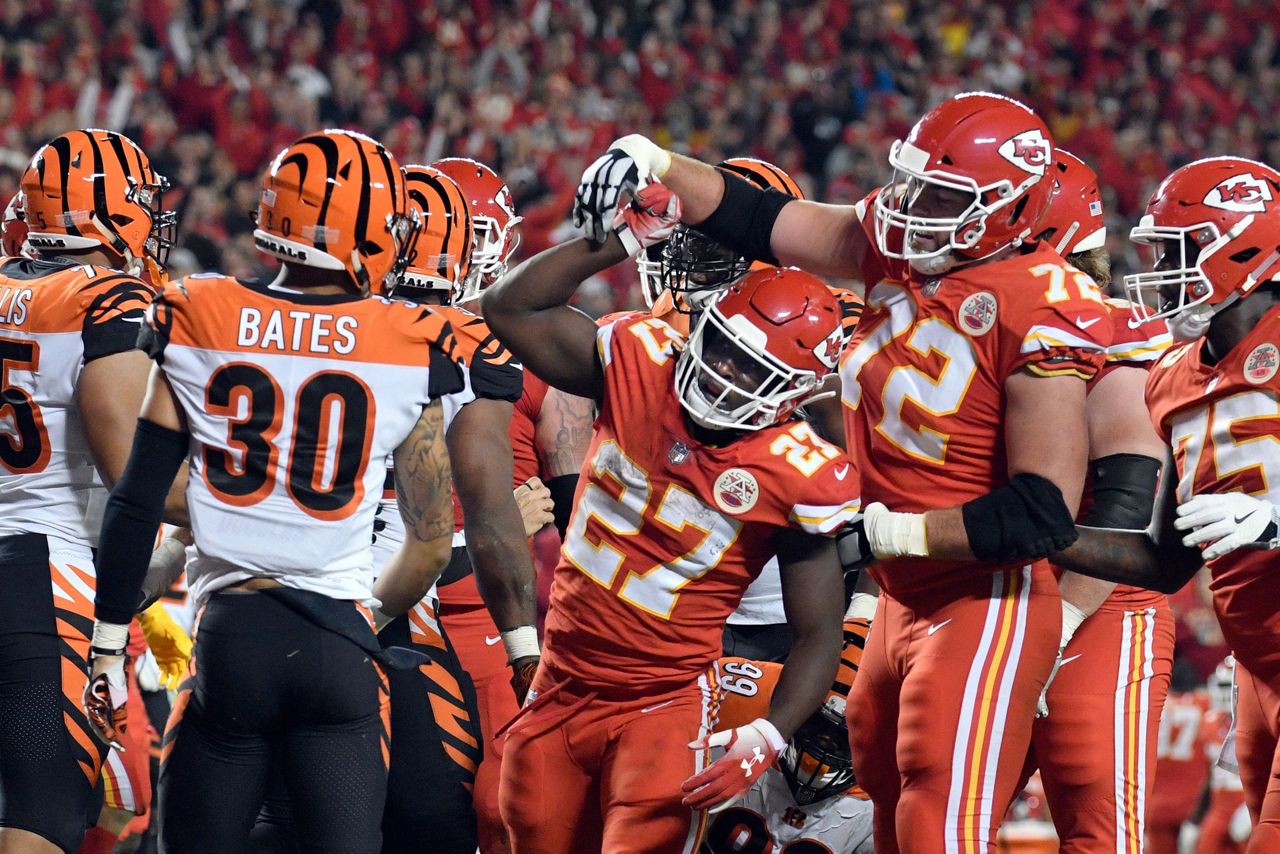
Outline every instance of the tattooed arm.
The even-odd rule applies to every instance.
[[[591,442],[595,412],[594,404],[591,400],[564,392],[553,387],[548,390],[537,418],[535,440],[541,471],[552,497],[554,522],[562,540],[565,535],[573,507],[573,497],[578,483],[579,473]]]
[[[1180,589],[1203,565],[1200,549],[1182,546],[1180,534],[1173,527],[1177,502],[1176,496],[1177,476],[1171,454],[1167,454],[1164,464],[1161,487],[1156,499],[1152,522],[1146,532],[1077,526],[1080,536],[1073,545],[1051,557],[1054,563],[1085,576],[1171,593]]]
[[[426,594],[450,559],[454,517],[451,493],[451,472],[446,445],[442,403],[437,399],[424,409],[414,429],[394,453],[395,475],[397,497],[406,532],[405,542],[387,564],[374,586],[374,594],[381,602],[381,612],[393,617],[406,612]]]

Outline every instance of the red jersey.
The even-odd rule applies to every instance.
[[[961,504],[1008,483],[1004,436],[1005,381],[1023,368],[1043,376],[1073,375],[1088,380],[1100,370],[1111,334],[1109,315],[1096,286],[1047,247],[936,277],[925,277],[877,253],[870,223],[864,219],[870,245],[863,267],[864,280],[873,283],[862,320],[843,356],[840,369],[848,445],[861,475],[863,501],[882,501],[893,511],[919,512]],[[870,571],[895,599],[999,568],[975,562],[902,558],[874,563]]]
[[[1210,698],[1205,690],[1199,689],[1191,692],[1171,692],[1166,699],[1160,724],[1155,781],[1148,795],[1148,822],[1154,824],[1177,826],[1188,817],[1199,801],[1213,761],[1211,737],[1216,730],[1210,711]]]
[[[859,508],[856,483],[840,450],[819,438],[806,422],[792,421],[750,433],[725,446],[702,445],[690,435],[674,387],[674,371],[683,339],[667,323],[637,312],[602,326],[596,335],[605,381],[596,428],[575,498],[575,507],[553,583],[543,651],[543,660],[591,685],[627,686],[640,693],[690,683],[721,655],[722,628],[745,590],[776,550],[774,535],[784,527],[830,536],[854,518]]]
[[[516,403],[509,429],[509,435],[514,455],[514,481],[513,488],[538,475],[543,469],[536,443],[536,429],[548,388],[547,384],[526,369],[522,394]]]
[[[1280,306],[1271,308],[1245,337],[1215,365],[1205,362],[1206,339],[1170,349],[1151,370],[1145,396],[1157,431],[1173,451],[1179,480],[1176,494],[1180,503],[1198,494],[1240,491],[1280,505]],[[1212,592],[1223,633],[1240,663],[1254,675],[1267,680],[1280,677],[1280,616],[1273,605],[1280,597],[1280,576],[1274,571],[1279,561],[1275,552],[1240,549],[1209,562]]]
[[[1104,366],[1089,384],[1090,390],[1104,376],[1117,368],[1128,367],[1146,370],[1172,345],[1172,338],[1163,319],[1134,324],[1128,300],[1107,299],[1112,329],[1112,344],[1107,348]],[[1122,584],[1117,586],[1100,607],[1112,610],[1139,610],[1154,606],[1167,598],[1159,592]],[[1077,520],[1084,520],[1093,505],[1093,484],[1091,473],[1085,485]],[[1061,570],[1055,566],[1055,572],[1061,577]]]

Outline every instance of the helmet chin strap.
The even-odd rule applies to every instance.
[[[119,235],[107,228],[95,211],[90,216],[90,222],[102,235],[104,247],[116,252],[121,257],[122,263],[121,269],[129,275],[137,277],[141,275],[144,269],[143,259],[136,257],[130,250],[126,242]]]

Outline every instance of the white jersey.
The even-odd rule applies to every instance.
[[[83,434],[75,398],[77,385],[85,363],[133,349],[153,290],[138,279],[104,267],[8,257],[0,262],[0,536],[34,533],[92,547],[96,545],[106,495]]]
[[[195,543],[186,567],[192,595],[198,606],[215,590],[252,577],[270,577],[285,585],[340,599],[371,601],[374,562],[371,532],[385,477],[384,459],[407,438],[428,403],[462,387],[451,327],[440,315],[424,307],[352,295],[296,294],[220,276],[193,276],[167,288],[152,308],[145,337],[148,352],[158,361],[185,415],[192,441],[187,501]]]
[[[779,561],[776,556],[769,559],[757,577],[747,588],[738,606],[726,621],[732,625],[769,625],[787,623],[783,600]]]
[[[796,851],[830,852],[834,854],[868,854],[873,851],[872,801],[843,794],[801,807],[797,805],[783,773],[776,767],[768,770],[747,793],[741,802],[714,816],[702,843],[703,854],[736,854],[747,851],[773,852]],[[820,847],[791,846],[798,842],[808,842]]]

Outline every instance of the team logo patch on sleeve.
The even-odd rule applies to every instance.
[[[713,489],[714,498],[718,507],[726,513],[741,514],[750,511],[757,502],[759,495],[759,483],[752,474],[739,468],[731,468],[722,473],[715,482]]]
[[[1253,349],[1246,358],[1243,371],[1245,379],[1251,384],[1260,385],[1272,379],[1280,369],[1280,349],[1275,344],[1264,342]]]
[[[1203,200],[1204,205],[1237,213],[1264,213],[1268,203],[1273,200],[1271,190],[1266,182],[1249,173],[1244,173],[1224,180],[1210,190]]]
[[[999,146],[998,153],[1007,160],[1032,175],[1043,176],[1052,160],[1052,146],[1039,129],[1030,129],[1010,138]]]
[[[969,296],[960,304],[957,315],[960,327],[966,333],[975,337],[980,336],[988,332],[995,325],[997,314],[997,302],[995,296],[988,292],[979,292]]]

